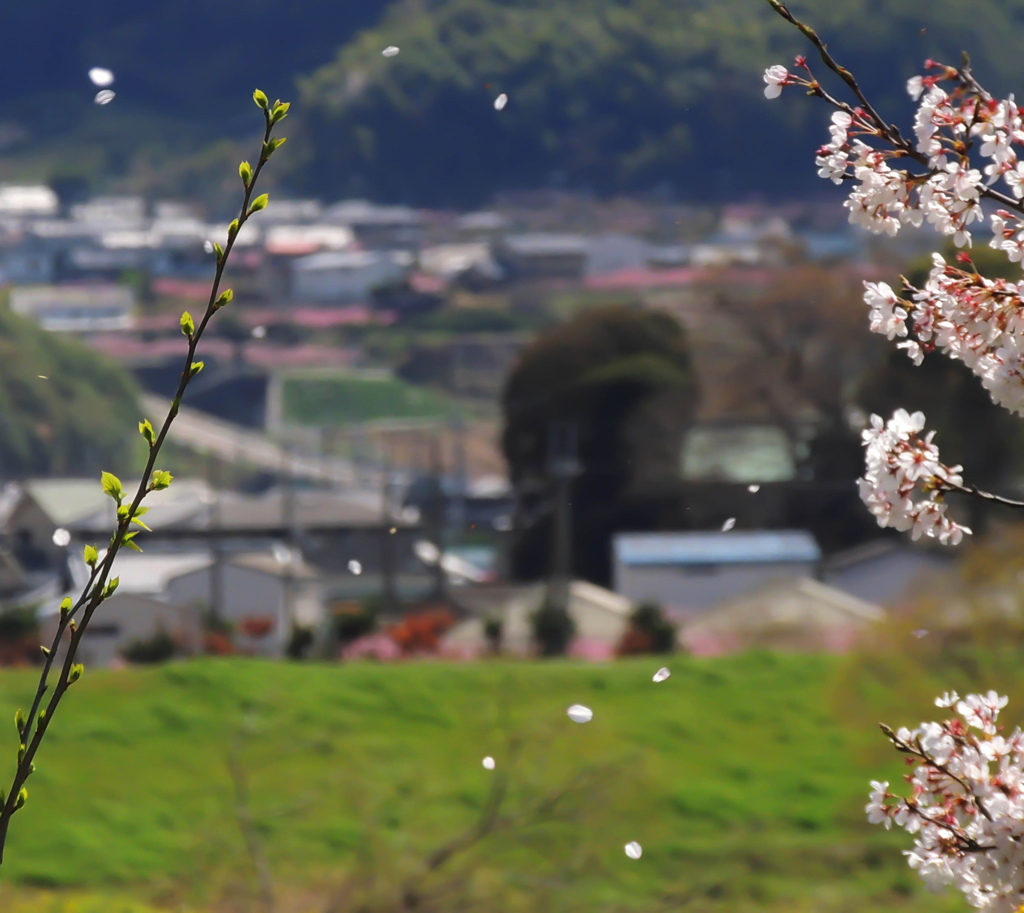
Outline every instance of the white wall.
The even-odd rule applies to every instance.
[[[811,562],[704,566],[697,568],[681,566],[647,565],[627,565],[617,561],[615,569],[615,591],[636,603],[655,602],[665,607],[696,614],[724,600],[753,589],[770,579],[781,576],[815,576],[816,566]]]

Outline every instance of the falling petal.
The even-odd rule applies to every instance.
[[[494,102],[494,106],[495,110],[500,111],[504,109],[508,102],[508,98],[507,94],[503,93],[496,98]]]
[[[96,105],[106,105],[115,99],[115,91],[107,89],[103,89],[95,94],[94,101]]]
[[[920,639],[928,635],[929,631],[925,629],[918,629],[912,632],[914,637]]]
[[[362,566],[360,562],[353,559],[348,562],[348,570],[354,575],[358,575],[362,573]]]
[[[577,704],[568,707],[567,714],[571,720],[577,723],[582,724],[586,723],[592,720],[593,716],[593,712],[589,707]]]
[[[207,239],[204,243],[203,247],[205,252],[209,254],[214,252],[214,241]]]
[[[488,756],[483,758],[482,762],[482,766],[487,770],[494,770],[496,765],[495,758]]]
[[[93,84],[99,87],[103,87],[110,86],[114,81],[114,75],[112,71],[106,68],[100,67],[93,67],[88,72],[88,77]]]
[[[656,683],[662,682],[669,678],[671,674],[670,670],[666,667],[662,667],[654,674],[652,680]]]
[[[747,486],[747,491],[751,493],[757,493],[760,489],[760,484],[752,484]]]
[[[258,325],[252,329],[252,336],[257,339],[263,339],[267,334],[267,328],[262,325]]]
[[[59,547],[64,547],[70,544],[71,538],[70,532],[64,528],[57,528],[52,535],[52,540],[55,545]]]
[[[49,376],[40,374],[36,376],[40,379],[49,379]]]
[[[633,841],[625,845],[625,852],[628,857],[635,860],[640,859],[642,855],[642,847],[638,842]]]
[[[382,52],[382,56],[389,58],[396,56],[400,53],[400,48],[396,46],[387,46]]]
[[[732,517],[727,519],[723,524],[721,528],[722,532],[727,532],[731,530],[735,527],[736,523],[736,518]]]

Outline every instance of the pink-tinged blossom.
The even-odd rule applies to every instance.
[[[790,83],[790,75],[785,67],[780,65],[773,65],[765,70],[764,79],[766,86],[764,90],[765,98],[772,99],[779,97],[782,91],[782,87]]]
[[[914,847],[906,853],[909,864],[931,888],[954,885],[973,907],[992,913],[1014,913],[1024,902],[1024,733],[1018,728],[1008,736],[997,731],[997,718],[1008,699],[993,692],[959,698],[954,691],[937,698],[936,705],[948,709],[954,706],[960,717],[887,732],[898,750],[916,762],[907,780],[908,793],[904,798],[891,793],[888,783],[873,781],[866,811],[869,822],[891,828],[894,824],[914,836]]]
[[[944,544],[957,545],[970,530],[948,517],[942,489],[962,485],[961,466],[945,466],[940,460],[938,449],[932,442],[933,432],[922,437],[925,420],[921,412],[910,414],[900,408],[887,423],[876,415],[871,415],[871,426],[862,434],[866,455],[865,476],[858,481],[860,496],[880,525],[911,533],[914,539],[922,537],[933,538]]]

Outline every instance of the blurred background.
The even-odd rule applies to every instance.
[[[15,819],[3,875],[4,908],[19,913],[504,913],[514,911],[952,910],[959,900],[926,896],[899,854],[900,838],[866,825],[867,781],[900,775],[876,723],[916,724],[940,691],[997,688],[1022,698],[1024,531],[1005,508],[956,504],[977,535],[963,549],[932,548],[879,530],[857,497],[861,431],[872,412],[923,409],[947,463],[962,463],[970,483],[1021,496],[1021,424],[996,407],[962,366],[929,355],[920,368],[868,331],[861,283],[922,277],[943,240],[927,233],[879,239],[848,226],[840,191],[813,175],[830,112],[793,96],[766,103],[761,72],[807,49],[762,0],[291,0],[39,1],[0,11],[0,705],[9,717],[32,696],[41,641],[54,637],[60,600],[85,585],[82,545],[107,541],[114,512],[98,481],[101,469],[135,481],[146,463],[137,421],[161,422],[183,366],[180,312],[205,310],[218,242],[241,201],[238,161],[258,157],[261,124],[252,89],[293,102],[284,146],[264,173],[271,204],[240,235],[227,276],[235,301],[217,314],[199,349],[206,368],[190,386],[161,463],[176,481],[153,497],[142,552],[118,555],[119,590],[98,612],[80,649],[87,671],[43,749],[28,808]],[[1021,86],[1024,7],[1015,0],[909,0],[887,7],[861,0],[794,0],[888,118],[911,122],[903,85],[927,57],[955,62],[969,49],[977,76],[996,94]],[[974,257],[986,275],[1018,275],[981,240]],[[18,749],[13,728],[0,767],[7,779]],[[578,702],[594,711],[582,726],[565,715]]]

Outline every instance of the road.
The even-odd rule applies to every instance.
[[[311,457],[291,452],[266,435],[211,416],[182,405],[168,435],[170,442],[204,454],[210,454],[226,462],[252,466],[269,472],[286,474],[293,478],[326,483],[345,488],[372,488],[379,490],[381,481],[378,474],[359,469],[350,461],[332,457]],[[166,399],[144,393],[139,400],[152,424],[159,430],[159,423],[170,405]]]

